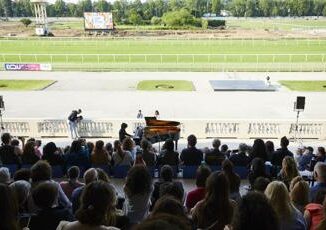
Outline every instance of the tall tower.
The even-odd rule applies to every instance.
[[[34,6],[35,20],[36,27],[35,29],[36,35],[42,36],[47,35],[49,31],[48,30],[47,16],[46,7],[48,3],[47,0],[31,0],[31,2]]]

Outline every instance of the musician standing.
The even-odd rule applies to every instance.
[[[74,139],[80,137],[78,133],[77,123],[81,121],[82,120],[82,116],[78,116],[78,114],[81,114],[82,110],[80,109],[76,110],[73,110],[69,116],[68,119],[68,123],[71,135],[71,138]]]
[[[137,115],[137,119],[143,119],[143,115],[141,110],[139,110]]]

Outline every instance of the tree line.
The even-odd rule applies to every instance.
[[[81,0],[77,3],[67,3],[62,0],[56,0],[55,3],[47,6],[47,12],[49,17],[82,17],[84,12],[113,12],[115,23],[124,24],[149,24],[155,22],[159,23],[163,16],[169,13],[171,18],[180,15],[184,15],[188,21],[190,16],[194,18],[200,18],[206,13],[212,13],[220,16],[222,10],[229,11],[233,16],[240,17],[261,17],[284,16],[326,16],[326,0],[149,0],[142,2],[139,0],[130,1],[126,0],[117,0],[112,3],[105,0],[100,0],[93,2],[90,0]],[[0,0],[0,17],[29,17],[33,16],[32,6],[29,0]],[[177,12],[176,15],[171,16],[171,12]]]

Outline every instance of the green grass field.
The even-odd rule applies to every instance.
[[[279,81],[282,85],[294,91],[302,91],[319,92],[326,92],[326,81],[287,81],[283,80],[285,81]]]
[[[144,81],[140,81],[137,86],[137,90],[154,91],[193,91],[195,90],[192,82],[191,81],[179,80],[142,80]]]
[[[56,81],[48,80],[0,80],[0,91],[16,91],[41,90],[47,87],[55,82]]]
[[[146,71],[150,70],[167,71],[181,70],[186,71],[326,71],[326,39],[306,40],[285,39],[277,40],[237,40],[227,39],[211,40],[207,39],[191,40],[122,39],[27,39],[17,39],[15,40],[0,40],[0,64],[3,69],[3,63],[53,63],[53,70],[84,70],[88,71],[115,70],[131,70]]]

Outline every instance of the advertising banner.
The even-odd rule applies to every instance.
[[[52,69],[52,68],[51,64],[33,64],[15,63],[8,63],[4,64],[5,71],[51,71]]]
[[[111,30],[114,28],[113,23],[112,13],[104,12],[85,12],[84,14],[84,18],[85,30]]]

